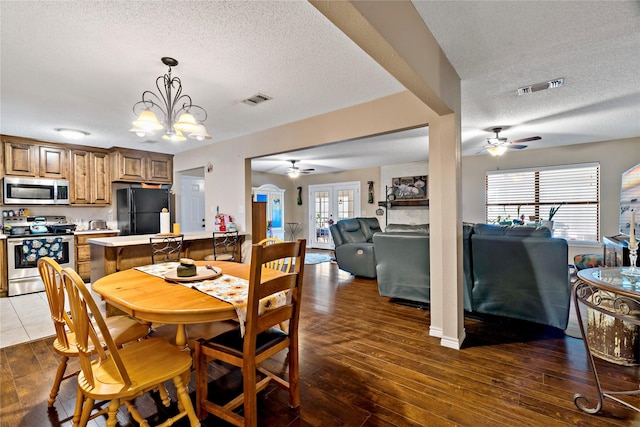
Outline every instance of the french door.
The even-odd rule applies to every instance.
[[[357,217],[360,212],[360,182],[346,182],[344,183],[313,185],[309,185],[309,193],[310,209],[308,241],[310,247],[324,249],[333,249],[334,246],[329,229],[330,225],[341,219]]]

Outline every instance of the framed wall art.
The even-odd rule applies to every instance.
[[[428,200],[428,175],[423,175],[421,176],[416,176],[392,178],[392,193],[388,196],[393,200]]]

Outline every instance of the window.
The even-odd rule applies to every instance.
[[[599,240],[599,163],[567,165],[529,169],[491,171],[486,173],[486,216],[487,222],[507,221],[517,219],[523,215],[525,224],[548,219],[550,208],[560,206],[554,217],[553,233],[555,237],[561,237],[571,240]]]

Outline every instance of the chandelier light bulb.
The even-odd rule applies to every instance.
[[[152,135],[153,133],[154,132],[149,132],[144,130],[144,129],[133,127],[135,128],[130,129],[129,132],[134,133],[139,137],[144,137],[148,135]]]
[[[186,140],[186,137],[179,131],[178,131],[171,130],[161,137],[163,138],[161,139],[167,140],[173,142],[180,142]]]

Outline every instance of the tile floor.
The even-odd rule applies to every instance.
[[[50,317],[50,313],[45,292],[34,293],[6,298],[0,298],[0,348],[6,347],[25,342],[53,335],[55,334],[54,327]]]
[[[40,292],[5,298],[0,298],[0,349],[17,344],[55,335],[54,327],[51,318],[46,293]],[[99,297],[95,299],[99,302]]]

